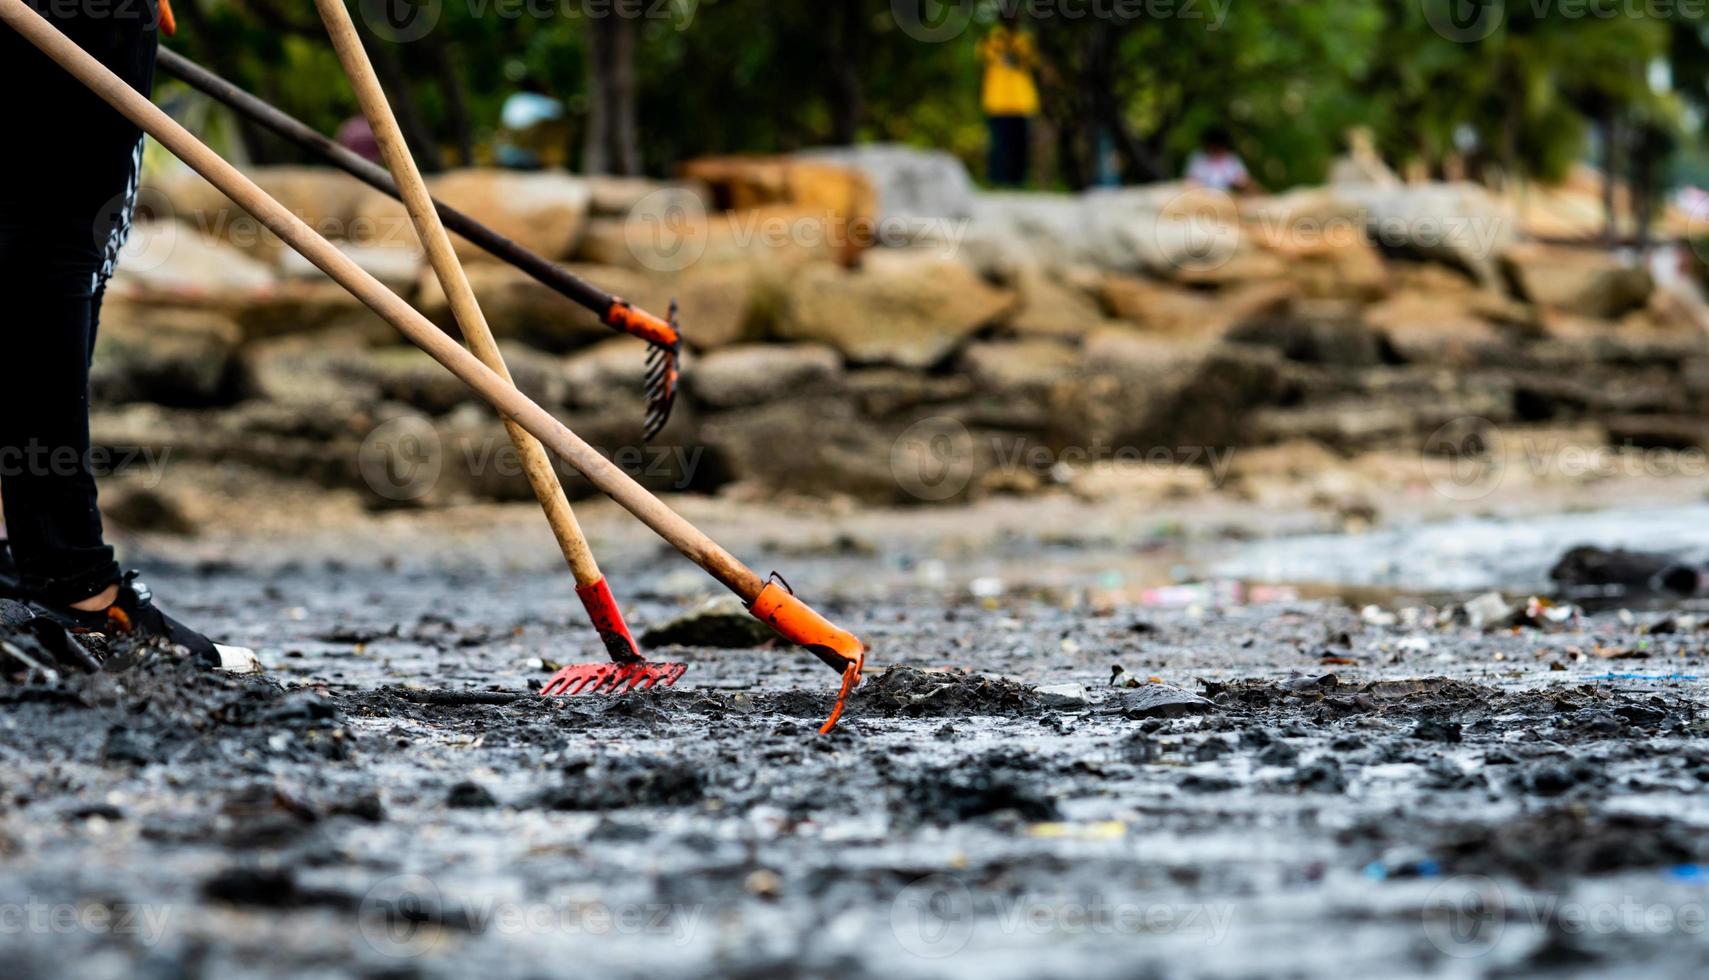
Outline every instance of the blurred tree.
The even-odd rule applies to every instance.
[[[1560,178],[1600,131],[1605,162],[1637,167],[1636,148],[1655,151],[1657,128],[1679,132],[1682,102],[1709,114],[1709,34],[1688,7],[1620,7],[1612,18],[1561,5],[1509,3],[1488,35],[1459,44],[1432,27],[1433,0],[1244,0],[1231,4],[1157,5],[1087,4],[1084,16],[1025,17],[1044,57],[1043,92],[1063,184],[1081,188],[1113,170],[1126,182],[1173,178],[1207,127],[1226,128],[1257,179],[1272,188],[1322,180],[1350,126],[1369,126],[1382,153],[1397,165],[1417,160],[1439,175],[1463,155],[1472,174]],[[485,160],[502,101],[521,77],[538,79],[571,109],[577,157],[586,169],[665,174],[680,160],[711,153],[786,152],[813,145],[880,139],[943,148],[973,163],[984,154],[974,45],[1006,0],[935,0],[966,20],[966,29],[940,41],[917,40],[899,26],[892,1],[644,0],[617,17],[608,6],[567,9],[485,3],[445,4],[435,29],[422,41],[397,43],[369,36],[370,52],[423,166]],[[329,133],[355,106],[312,10],[283,0],[177,0],[185,30],[171,44]],[[259,163],[297,159],[294,151],[246,126],[241,141]],[[1677,96],[1651,84],[1656,64],[1670,64]]]

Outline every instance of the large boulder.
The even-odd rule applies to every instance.
[[[1083,380],[1076,390],[1075,412],[1063,414],[1062,423],[1087,444],[1120,447],[1144,452],[1159,446],[1184,455],[1245,444],[1249,417],[1260,406],[1293,401],[1301,395],[1299,377],[1275,351],[1209,341],[1181,341],[1114,327],[1088,336],[1083,351]]]
[[[481,263],[469,265],[466,270],[470,284],[495,337],[515,339],[547,351],[560,353],[582,348],[612,335],[611,329],[603,325],[597,315],[511,266]],[[567,269],[618,295],[631,297],[648,287],[648,279],[623,269],[570,265]],[[436,276],[429,269],[421,275],[417,302],[422,314],[447,329],[455,328],[455,319]]]
[[[282,241],[200,176],[186,169],[146,180],[139,194],[139,204],[159,218],[171,217],[208,236],[215,237],[270,262],[287,248]],[[353,177],[331,167],[275,166],[250,168],[245,174],[279,203],[324,236],[335,239],[356,240],[367,236],[359,219],[370,196],[376,192]]]
[[[547,259],[562,260],[572,257],[586,222],[591,202],[591,191],[580,178],[558,171],[524,172],[472,167],[430,177],[429,187],[437,200],[467,214],[493,230]],[[372,191],[363,199],[358,220],[365,235],[348,238],[385,244],[416,240],[404,206],[379,191]],[[482,249],[454,234],[453,239],[458,256],[465,262],[499,262]]]
[[[804,269],[790,284],[784,309],[774,329],[779,339],[830,344],[855,363],[882,363],[921,369],[940,363],[971,335],[1011,312],[1016,296],[987,284],[960,262],[905,252],[880,251],[870,254],[861,269],[849,272],[827,264]]]
[[[1102,325],[1106,321],[1095,295],[1101,276],[1093,270],[1083,270],[1062,275],[1048,274],[1035,268],[1020,275],[1013,284],[1020,296],[1020,302],[1008,326],[1013,333],[1025,337],[1077,338]]]
[[[858,146],[821,148],[804,151],[797,157],[835,163],[861,172],[877,191],[878,219],[885,223],[913,224],[946,220],[967,220],[973,217],[975,187],[963,163],[952,154],[939,150],[925,150],[898,144],[863,144]]]
[[[590,197],[590,214],[595,217],[626,218],[641,207],[662,212],[674,206],[687,211],[705,212],[711,208],[710,192],[704,186],[693,183],[656,181],[648,178],[605,175],[588,175],[578,178],[587,186]]]
[[[748,225],[712,222],[709,252],[729,251],[730,239],[751,238],[756,229],[770,240],[781,236],[799,241],[805,236],[823,237],[840,262],[851,264],[876,241],[877,197],[871,182],[860,171],[828,162],[787,157],[729,156],[696,159],[681,166],[681,176],[708,187],[716,208],[738,214],[724,216],[728,219],[741,218],[741,212],[763,212],[764,221]]]
[[[1050,273],[1088,264],[1110,271],[1177,277],[1211,274],[1237,257],[1262,262],[1242,236],[1233,198],[1175,184],[1161,184],[1144,187],[1094,190],[1080,195],[1003,192],[977,195],[974,219],[958,240],[962,258],[989,276],[1009,279],[1019,267],[1035,265]]]
[[[1599,250],[1528,244],[1509,249],[1501,257],[1503,270],[1514,293],[1529,302],[1583,316],[1604,319],[1616,319],[1647,304],[1653,288],[1653,281],[1647,268]]]
[[[1009,430],[1046,432],[1057,428],[1057,420],[1070,410],[1078,388],[1082,363],[1081,352],[1073,346],[1045,338],[972,344],[960,358],[960,369],[973,383],[975,395],[956,413],[965,423]]]
[[[119,259],[110,290],[114,293],[195,299],[244,297],[270,290],[278,280],[269,267],[236,247],[179,223],[154,220],[137,222]]]
[[[135,304],[116,299],[107,301],[91,374],[91,398],[101,404],[148,402],[177,407],[199,407],[229,404],[241,394],[241,370],[237,355],[242,330],[226,315],[212,310]]]
[[[375,344],[394,342],[398,335],[395,328],[330,279],[322,277],[289,280],[272,289],[221,304],[241,328],[245,342],[298,334],[331,333],[358,335]]]
[[[334,243],[341,252],[358,266],[395,292],[407,299],[413,295],[424,263],[423,251],[412,241],[400,245],[343,241]],[[330,280],[328,276],[301,254],[288,249],[277,258],[277,270],[283,279]]]
[[[1461,269],[1488,286],[1499,282],[1498,259],[1517,239],[1516,221],[1510,210],[1480,186],[1468,183],[1442,183],[1392,187],[1349,185],[1338,186],[1334,193],[1362,210],[1372,243],[1381,250],[1444,264]]]
[[[1099,298],[1106,314],[1150,332],[1178,337],[1220,337],[1233,327],[1249,319],[1279,312],[1288,306],[1295,295],[1292,286],[1282,282],[1259,282],[1214,293],[1191,289],[1134,276],[1110,275],[1099,284]]]
[[[724,409],[761,404],[769,401],[798,397],[803,392],[821,391],[836,380],[842,371],[841,358],[835,350],[823,345],[746,345],[719,350],[698,361],[688,379],[689,389],[698,400],[713,408]]]
[[[725,464],[731,477],[746,489],[763,494],[800,493],[827,496],[846,496],[874,503],[917,503],[899,482],[891,467],[902,427],[881,426],[861,417],[849,401],[832,396],[770,403],[722,412],[704,421],[700,436]]]

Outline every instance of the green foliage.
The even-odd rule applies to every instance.
[[[1488,35],[1456,42],[1432,27],[1432,0],[1173,0],[1123,4],[1105,0],[938,0],[969,22],[966,30],[942,43],[916,40],[898,25],[889,0],[639,0],[650,16],[639,22],[636,74],[643,157],[650,172],[667,173],[681,160],[713,153],[780,152],[830,142],[850,132],[857,138],[947,148],[978,168],[984,144],[975,43],[1003,8],[1021,4],[1047,64],[1042,79],[1062,181],[1075,186],[1093,179],[1096,146],[1113,141],[1126,180],[1174,175],[1207,127],[1227,128],[1258,179],[1275,188],[1322,179],[1351,126],[1369,127],[1387,159],[1439,169],[1458,149],[1472,165],[1556,178],[1586,152],[1587,136],[1612,120],[1634,131],[1679,130],[1688,105],[1709,108],[1709,35],[1700,19],[1671,9],[1593,0],[1545,4],[1508,2]],[[423,122],[441,146],[491,141],[502,101],[526,75],[564,99],[577,119],[587,112],[590,18],[615,0],[535,0],[526,8],[501,0],[446,0],[437,28],[423,41],[385,45]],[[172,45],[329,133],[355,106],[310,5],[280,0],[177,0],[183,32]],[[1655,90],[1650,79],[1656,63],[1670,65],[1677,93]],[[264,141],[251,149],[269,161],[295,158],[288,147]],[[459,105],[468,129],[455,132]]]

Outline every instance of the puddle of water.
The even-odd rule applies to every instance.
[[[1516,592],[1543,592],[1551,588],[1547,572],[1567,549],[1580,545],[1669,553],[1690,561],[1709,557],[1709,504],[1679,507],[1604,511],[1519,518],[1473,518],[1389,528],[1358,535],[1326,534],[1269,539],[1243,543],[1208,565],[1212,576],[1280,583],[1313,583],[1317,589],[1356,587],[1424,593],[1461,594],[1492,589]]]

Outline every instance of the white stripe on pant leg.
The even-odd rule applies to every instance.
[[[133,215],[139,191],[140,177],[145,137],[139,135],[133,152],[127,180],[125,195],[105,244],[102,265],[92,285],[94,290],[99,290],[114,274],[120,252],[128,239],[132,227]]]

